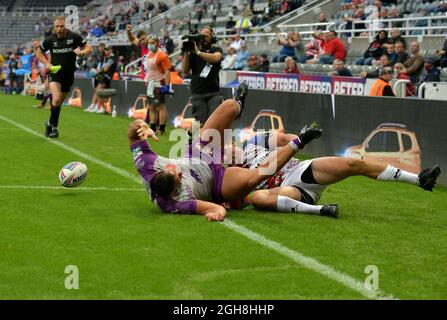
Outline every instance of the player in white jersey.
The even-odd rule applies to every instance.
[[[180,159],[171,159],[159,156],[151,150],[146,138],[158,140],[153,132],[143,120],[136,120],[129,125],[128,132],[129,143],[134,157],[134,163],[152,199],[162,211],[176,213],[197,213],[205,215],[208,220],[214,220],[223,221],[226,215],[226,210],[221,204],[227,201],[239,201],[249,194],[256,186],[273,175],[280,168],[292,158],[294,154],[306,144],[321,135],[321,130],[317,128],[310,128],[302,133],[286,145],[275,150],[266,158],[260,168],[251,169],[235,167],[225,168],[220,161],[222,157],[222,147],[218,151],[219,161],[209,161],[209,155],[203,153],[211,143],[209,139],[203,140],[208,129],[213,129],[219,133],[223,144],[224,136],[224,129],[229,129],[233,121],[240,113],[244,106],[248,88],[244,83],[238,89],[235,99],[229,99],[225,101],[216,109],[203,126],[199,141],[193,142],[186,158]],[[265,170],[272,164],[277,169],[273,171]]]
[[[343,157],[322,157],[300,162],[296,159],[292,159],[272,177],[262,182],[249,197],[250,202],[256,209],[286,212],[298,212],[325,215],[336,218],[338,214],[338,205],[315,205],[328,185],[333,184],[351,176],[360,175],[383,181],[393,181],[404,182],[419,186],[431,192],[441,171],[437,165],[429,169],[424,169],[419,175],[396,168],[389,165],[366,161],[358,159]],[[277,147],[281,147],[298,136],[291,134],[269,133],[259,133],[247,142],[244,146],[242,155],[244,167],[255,168]]]

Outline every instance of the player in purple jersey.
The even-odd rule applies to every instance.
[[[336,183],[348,177],[359,175],[382,181],[393,181],[411,183],[431,192],[441,171],[437,165],[429,169],[424,169],[419,175],[396,168],[390,165],[346,157],[321,157],[300,162],[296,159],[292,159],[279,170],[275,175],[261,183],[249,197],[249,201],[256,209],[285,212],[298,212],[323,215],[336,218],[338,214],[338,205],[315,205],[328,185]],[[298,136],[291,134],[271,133],[259,133],[244,145],[243,153],[239,153],[246,168],[256,168],[272,150],[271,146],[278,147],[286,145]]]
[[[296,139],[272,152],[258,168],[252,169],[233,167],[225,169],[219,161],[208,162],[206,157],[200,158],[211,141],[204,138],[209,129],[216,130],[220,135],[223,144],[224,130],[230,128],[235,118],[240,114],[244,107],[248,89],[244,83],[239,86],[235,99],[229,99],[225,101],[216,109],[203,126],[200,135],[201,140],[192,144],[192,156],[181,159],[171,159],[160,156],[153,152],[146,139],[158,140],[154,133],[143,120],[136,120],[129,125],[128,132],[130,147],[134,157],[134,163],[152,199],[162,211],[176,213],[198,213],[203,215],[209,220],[223,221],[227,213],[225,208],[219,204],[228,201],[239,201],[249,194],[256,186],[270,177],[287,162],[299,149],[312,140],[321,136],[321,129],[308,127]],[[273,164],[276,170],[272,172],[264,169]],[[193,151],[198,151],[199,156]]]

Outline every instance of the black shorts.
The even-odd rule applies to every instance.
[[[98,85],[99,84],[103,84],[106,89],[110,88],[111,80],[107,77],[101,77],[101,79],[97,79],[95,76],[94,81],[94,85],[95,89]]]
[[[165,94],[163,94],[160,92],[161,88],[155,88],[154,91],[154,97],[147,97],[148,101],[148,104],[151,105],[157,106],[165,103]]]
[[[60,83],[61,87],[61,92],[66,93],[70,92],[70,89],[73,84],[74,80],[74,72],[69,72],[61,73],[63,72],[59,72],[55,74],[49,73],[48,76],[48,80],[51,84],[51,82],[55,82]]]

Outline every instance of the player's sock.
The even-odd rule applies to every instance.
[[[160,124],[159,127],[159,129],[161,133],[165,133],[165,126],[167,125],[163,124]]]
[[[277,201],[277,210],[280,212],[299,212],[316,214],[320,214],[320,211],[323,206],[319,205],[312,205],[301,202],[288,197],[282,196],[278,196]]]
[[[44,95],[41,102],[41,106],[44,107],[46,103],[49,98],[49,95]]]
[[[156,123],[152,123],[151,122],[150,127],[154,132],[156,131],[156,127],[157,127]]]
[[[292,147],[292,148],[295,152],[304,147],[304,144],[299,140],[301,139],[297,138],[293,140],[288,143],[289,146]]]
[[[55,106],[51,105],[50,107],[51,107],[50,111],[51,113],[50,117],[50,121],[49,121],[53,128],[57,128],[59,119],[60,111],[61,111],[61,107],[59,106]]]
[[[399,169],[390,165],[388,165],[385,169],[377,178],[377,180],[384,181],[394,181],[405,182],[411,184],[418,185],[419,183],[419,179],[418,175],[401,169]]]

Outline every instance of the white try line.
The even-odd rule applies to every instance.
[[[274,241],[268,239],[261,235],[254,232],[249,229],[239,225],[227,218],[222,224],[229,229],[240,234],[253,241],[282,255],[294,261],[298,264],[306,268],[323,275],[330,279],[335,281],[359,293],[365,297],[371,299],[394,299],[393,296],[386,294],[379,290],[367,289],[364,283],[336,270],[329,266],[325,265],[310,257],[305,256],[298,252],[290,249]],[[0,119],[13,125],[37,137],[45,139],[54,144],[83,158],[109,169],[117,174],[130,179],[140,184],[142,182],[137,177],[122,169],[116,167],[76,149],[54,140],[47,139],[42,135],[12,120],[0,115]]]
[[[87,190],[108,191],[125,191],[132,192],[136,191],[140,192],[142,191],[146,191],[146,189],[140,188],[119,188],[97,187],[84,187],[68,188],[60,186],[34,186],[12,185],[0,185],[0,189],[26,189],[47,190],[70,190],[68,191],[77,190]]]

